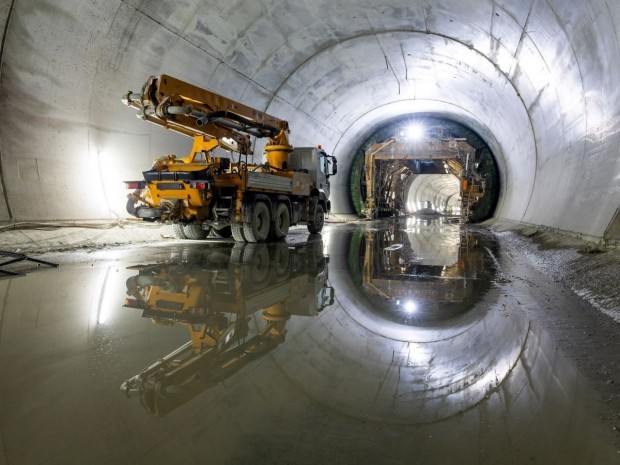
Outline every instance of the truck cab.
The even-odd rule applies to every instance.
[[[330,210],[329,196],[330,192],[329,177],[337,173],[337,161],[335,157],[328,154],[320,147],[303,147],[295,148],[290,154],[288,168],[294,171],[303,171],[308,173],[311,177],[313,182],[316,187],[320,199],[325,201],[328,207],[326,211]]]

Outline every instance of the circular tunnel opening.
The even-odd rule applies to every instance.
[[[463,202],[462,177],[458,174],[463,172],[466,164],[471,163],[470,169],[479,176],[483,187],[467,213],[467,222],[477,223],[493,217],[500,195],[500,174],[495,156],[483,138],[474,130],[449,118],[429,113],[421,113],[413,115],[403,116],[388,121],[377,129],[356,149],[350,175],[350,186],[351,200],[357,214],[368,215],[368,178],[369,162],[367,155],[391,140],[410,140],[415,139],[463,141],[472,148],[472,156],[455,164],[452,160],[431,156],[426,159],[392,159],[374,160],[376,188],[385,198],[378,200],[390,208],[379,209],[375,216],[393,216],[395,211],[400,215],[441,215],[456,216],[461,215]]]

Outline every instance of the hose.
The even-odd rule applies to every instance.
[[[55,222],[16,222],[4,225],[0,225],[0,231],[17,230],[53,230],[65,228],[77,228],[100,229],[111,229],[117,227],[123,228],[129,226],[140,226],[138,227],[151,226],[156,227],[160,225],[154,225],[147,222],[138,221],[130,219],[122,219],[104,223],[90,222],[65,221]]]

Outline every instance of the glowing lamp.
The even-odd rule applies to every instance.
[[[409,139],[413,140],[417,140],[421,139],[425,136],[425,132],[424,127],[418,124],[412,124],[406,128],[406,137]]]

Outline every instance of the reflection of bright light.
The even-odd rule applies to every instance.
[[[406,130],[406,136],[407,138],[412,140],[416,140],[420,139],[424,137],[425,133],[424,127],[418,124],[413,124],[409,126],[408,126]]]
[[[109,297],[107,294],[107,285],[110,272],[112,267],[108,267],[97,285],[96,291],[93,295],[93,306],[95,307],[96,317],[96,323],[101,324],[106,323],[110,317],[111,305],[109,301]]]
[[[323,255],[325,256],[329,256],[329,251],[332,240],[332,236],[331,231],[330,229],[324,229],[321,233],[322,240],[323,244]]]
[[[403,306],[405,311],[410,314],[415,312],[417,308],[415,302],[409,300],[405,302]]]

